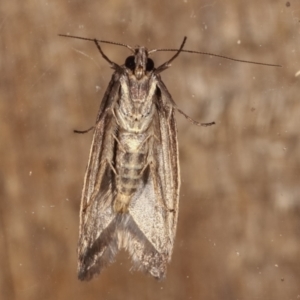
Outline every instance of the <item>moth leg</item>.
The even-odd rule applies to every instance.
[[[123,146],[122,144],[117,137],[113,134],[112,135],[113,137],[117,142],[119,146],[121,151],[125,153],[126,153],[126,151]]]
[[[153,133],[153,134],[147,136],[145,140],[141,143],[137,149],[138,152],[150,138],[153,138],[157,140],[158,141],[160,141],[158,137]],[[144,167],[141,173],[142,173],[147,166],[145,167]]]
[[[117,172],[113,165],[112,165],[111,161],[107,160],[107,162],[116,176],[117,176]]]
[[[175,109],[181,114],[190,122],[194,125],[198,126],[202,126],[206,127],[210,126],[215,125],[215,122],[213,122],[201,123],[193,119],[185,113],[180,109],[177,106],[172,97],[163,83],[161,82],[160,84],[160,88],[165,95],[167,100],[171,103],[171,106]],[[167,113],[167,119],[170,120],[172,114],[172,110],[170,108],[169,110],[169,105],[166,105],[165,104],[164,109]]]
[[[111,65],[111,67],[117,71],[122,72],[122,68],[117,64],[112,61],[106,56],[102,50],[102,49],[98,41],[96,40],[98,39],[94,39],[94,44],[95,42],[96,46],[98,49],[103,58]]]
[[[214,120],[213,122],[201,123],[193,119],[181,110],[180,109],[176,107],[176,110],[181,114],[187,119],[188,119],[188,121],[195,125],[200,126],[208,127],[209,126],[215,125],[215,124]]]

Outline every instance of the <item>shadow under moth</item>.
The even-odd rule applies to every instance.
[[[95,126],[85,131],[76,131],[83,134],[93,128],[94,132],[83,188],[80,212],[80,224],[78,250],[78,279],[89,280],[106,266],[114,261],[116,253],[123,247],[128,251],[133,261],[133,269],[144,271],[159,279],[165,278],[167,265],[170,260],[174,244],[177,223],[180,181],[177,134],[175,115],[176,110],[196,125],[209,126],[215,123],[199,123],[193,120],[178,108],[160,77],[160,73],[168,68],[180,52],[207,54],[202,52],[187,50],[183,50],[186,39],[185,37],[179,49],[156,49],[149,51],[143,46],[132,47],[122,44],[67,35],[61,36],[93,41],[104,59],[108,62],[114,71],[110,82],[102,100],[96,121]],[[133,54],[126,59],[124,66],[111,61],[103,52],[100,43],[107,43],[127,47]],[[149,55],[157,51],[172,51],[176,54],[165,63],[156,68]],[[231,60],[242,61],[226,57],[220,56]],[[208,54],[214,56],[220,55]]]

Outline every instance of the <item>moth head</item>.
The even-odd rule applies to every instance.
[[[148,57],[148,52],[147,48],[143,47],[136,47],[134,56],[130,56],[126,58],[125,64],[126,68],[130,69],[138,80],[139,80],[144,77],[147,72],[151,72],[154,68],[154,63],[152,59]]]

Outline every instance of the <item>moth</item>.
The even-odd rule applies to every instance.
[[[96,121],[89,159],[84,180],[80,211],[80,222],[78,252],[78,279],[89,280],[106,266],[114,261],[116,253],[123,247],[128,251],[133,261],[133,268],[150,274],[159,280],[166,276],[167,265],[170,261],[174,244],[179,208],[180,171],[179,164],[177,132],[175,117],[176,110],[196,125],[209,126],[215,123],[197,123],[178,108],[160,77],[160,73],[170,67],[172,61],[182,52],[201,53],[197,51],[183,50],[186,40],[186,36],[179,49],[156,49],[148,51],[144,46],[132,47],[122,44],[67,35],[62,36],[93,41],[104,59],[108,62],[114,71],[107,89],[102,100]],[[127,47],[132,53],[122,66],[112,61],[103,53],[100,43],[108,43]],[[157,67],[149,55],[157,51],[177,51],[168,61]],[[76,131],[82,133],[87,131]]]

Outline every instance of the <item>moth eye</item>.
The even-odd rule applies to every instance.
[[[150,58],[147,59],[146,70],[149,71],[150,71],[154,69],[154,61]]]
[[[130,56],[126,58],[125,65],[128,69],[134,70],[135,68],[135,58],[134,56]]]

